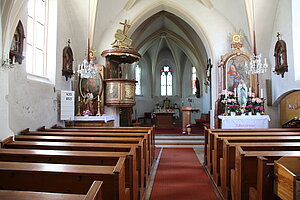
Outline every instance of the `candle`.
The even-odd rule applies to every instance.
[[[263,88],[261,88],[261,91],[260,98],[263,98]]]
[[[80,103],[80,96],[78,96],[78,100]]]
[[[267,60],[268,59],[264,58],[264,63],[267,64]]]
[[[237,97],[237,88],[234,88],[234,96]]]
[[[15,56],[13,56],[12,63],[13,64],[15,64]]]
[[[100,101],[100,98],[98,94],[98,101]]]
[[[227,99],[227,89],[225,89],[225,99]]]
[[[252,90],[251,92],[251,87],[249,87],[249,92],[251,96]]]

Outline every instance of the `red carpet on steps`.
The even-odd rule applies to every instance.
[[[151,195],[150,200],[216,200],[217,198],[210,183],[208,178],[195,153],[193,149],[189,148],[164,148],[160,159]]]

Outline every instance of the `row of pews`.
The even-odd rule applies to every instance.
[[[60,199],[113,200],[139,200],[144,198],[145,192],[154,158],[155,145],[153,131],[153,127],[63,127],[55,126],[48,129],[43,127],[35,131],[26,130],[22,131],[20,135],[13,136],[1,141],[0,154],[0,199]]]
[[[263,200],[280,199],[277,194],[279,193],[275,185],[279,181],[278,174],[274,173],[274,162],[282,157],[287,157],[300,156],[300,129],[293,128],[293,129],[285,128],[287,129],[205,129],[204,165],[206,169],[217,189],[222,199],[244,200],[253,199]],[[283,195],[288,194],[285,191]],[[293,198],[285,198],[288,199],[295,199]],[[289,190],[289,188],[284,189]]]

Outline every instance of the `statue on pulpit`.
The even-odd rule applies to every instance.
[[[84,100],[85,108],[84,110],[86,110],[90,111],[91,115],[94,115],[93,100],[94,97],[92,92],[90,92],[87,88],[87,92],[84,96]]]

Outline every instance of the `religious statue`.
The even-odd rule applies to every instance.
[[[85,110],[88,111],[86,110],[90,111],[91,115],[94,115],[93,100],[94,97],[92,92],[90,92],[87,88],[87,92],[84,96],[84,103],[86,106]]]
[[[242,106],[246,106],[247,102],[247,87],[244,81],[245,80],[240,80],[240,82],[237,88],[238,97],[239,101],[239,104]]]

